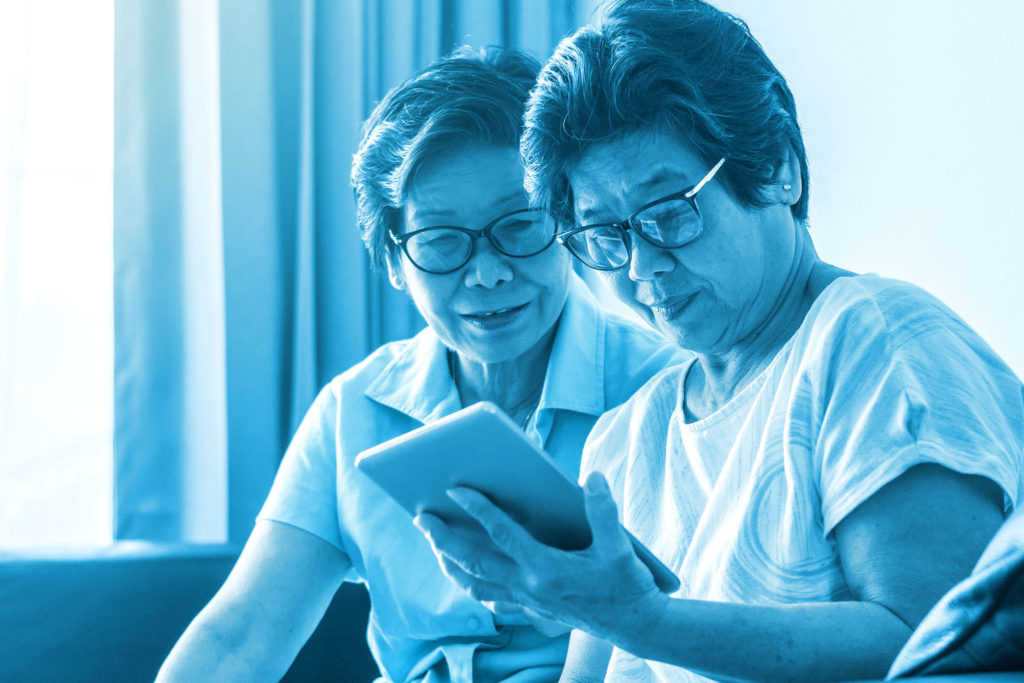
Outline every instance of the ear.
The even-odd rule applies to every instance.
[[[385,253],[385,261],[388,273],[388,278],[391,284],[396,290],[405,291],[405,279],[400,266],[397,260],[399,256],[390,250]]]
[[[800,165],[796,153],[787,144],[783,155],[773,170],[771,184],[766,188],[769,198],[778,203],[793,206],[799,201],[803,192]]]

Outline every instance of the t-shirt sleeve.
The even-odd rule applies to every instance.
[[[626,451],[622,430],[622,413],[625,407],[621,405],[605,413],[600,417],[588,436],[584,446],[581,461],[579,482],[582,487],[590,473],[597,471],[604,475],[616,501],[621,505],[622,501],[624,471],[622,454]]]
[[[257,518],[261,520],[269,520],[290,525],[315,535],[345,552],[338,524],[336,447],[339,406],[338,394],[334,385],[329,383],[320,393],[304,417],[289,445],[278,471],[270,493]]]
[[[936,302],[910,300],[887,311],[870,302],[838,323],[825,344],[825,372],[819,375],[820,427],[814,460],[821,492],[825,534],[875,492],[914,465],[934,462],[961,473],[988,477],[1002,488],[1007,510],[1016,506],[1020,497],[1024,430],[1024,397],[1019,379],[971,329]]]

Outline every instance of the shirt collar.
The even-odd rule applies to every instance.
[[[364,390],[367,397],[410,416],[423,423],[430,422],[458,410],[461,406],[457,390],[449,372],[447,357],[447,349],[431,328],[427,327],[403,345],[402,349],[382,370],[378,377]]]
[[[606,411],[604,386],[605,358],[603,325],[604,317],[593,295],[585,283],[574,273],[570,275],[569,293],[554,340],[543,391],[538,410],[551,409],[561,409],[591,414],[597,416]]]
[[[605,411],[604,386],[604,335],[602,331],[603,316],[596,301],[584,282],[574,272],[570,277],[568,297],[560,317],[537,413],[553,408],[599,415]],[[435,420],[459,409],[461,405],[456,388],[449,372],[446,347],[429,326],[410,340],[364,391],[367,397],[425,423]]]

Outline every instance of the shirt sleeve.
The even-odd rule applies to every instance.
[[[820,429],[815,458],[826,536],[847,515],[879,489],[916,464],[935,463],[961,473],[988,477],[1003,489],[1006,509],[1016,506],[1020,496],[1024,429],[1024,397],[1019,379],[973,331],[940,304],[912,298],[886,308],[873,301],[843,319],[831,333],[832,345],[823,355],[826,369],[819,377]]]
[[[290,525],[315,535],[345,552],[338,524],[336,447],[339,406],[338,394],[333,384],[328,384],[320,393],[304,417],[285,454],[270,492],[258,516],[259,520],[269,520]]]

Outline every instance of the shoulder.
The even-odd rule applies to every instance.
[[[602,416],[598,423],[611,425],[634,421],[635,416],[668,414],[675,408],[683,378],[691,363],[681,362],[665,368],[655,374],[648,380],[623,404],[609,411]]]
[[[385,343],[373,351],[363,359],[331,379],[321,390],[310,408],[310,412],[322,412],[338,409],[340,405],[363,399],[371,388],[385,380],[394,383],[393,376],[405,374],[403,370],[404,366],[415,367],[421,365],[425,347],[432,343],[430,329],[425,329],[414,337]]]
[[[393,403],[401,398],[402,391],[422,395],[416,388],[424,367],[429,363],[423,359],[436,337],[427,337],[421,332],[417,337],[387,343],[379,347],[358,363],[336,376],[324,385],[306,412],[295,436],[295,442],[322,441],[329,444],[339,440],[360,449],[395,436],[419,425],[422,421],[410,416],[409,411],[394,407]]]
[[[898,356],[924,354],[932,362],[967,352],[986,366],[1003,366],[1002,362],[981,338],[954,312],[938,299],[920,287],[903,281],[871,275],[861,275],[836,279],[818,297],[793,341],[795,354],[813,366],[818,362],[833,365],[856,359],[874,364]]]
[[[1010,368],[964,321],[934,296],[911,284],[873,276],[859,276],[835,281],[822,295],[809,316],[815,318],[797,336],[793,367],[799,371],[800,391],[794,391],[819,433],[817,454],[830,510],[826,516],[832,525],[870,493],[914,464],[934,461],[958,472],[985,475],[1002,485],[1010,500],[1018,498],[1024,418],[1024,387]]]
[[[428,328],[411,338],[389,342],[380,346],[363,359],[332,379],[327,387],[334,387],[336,391],[345,393],[354,392],[361,394],[387,370],[402,364],[418,365],[425,345],[433,334]]]
[[[684,362],[662,369],[647,381],[625,402],[603,414],[596,423],[587,440],[586,447],[589,457],[587,470],[598,469],[603,471],[611,458],[626,459],[632,448],[638,444],[655,452],[667,437],[668,425],[677,404],[681,382],[690,363]]]
[[[815,327],[822,330],[845,333],[874,331],[900,337],[909,337],[937,327],[970,329],[963,320],[938,299],[920,287],[904,281],[871,275],[860,275],[837,279],[822,292],[808,316]]]
[[[1020,381],[993,349],[960,317],[933,295],[910,283],[871,275],[837,279],[819,296],[793,341],[793,359],[805,377],[825,388],[833,388],[844,381],[867,392],[884,377],[900,378],[909,391],[921,392],[949,391],[954,385],[973,396],[980,383],[1007,396],[1020,392]]]

